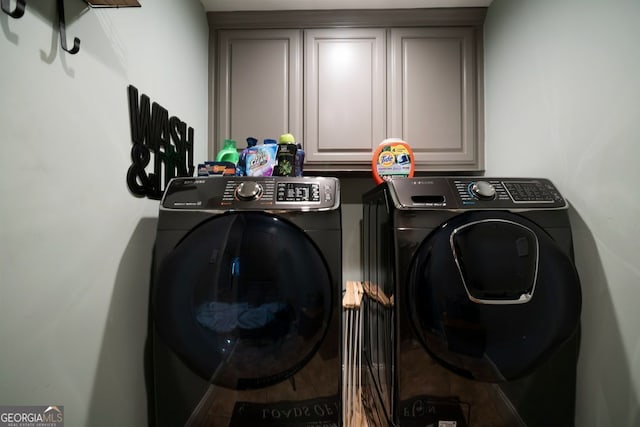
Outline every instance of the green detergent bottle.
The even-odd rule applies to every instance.
[[[217,162],[229,162],[237,165],[239,160],[239,156],[236,145],[236,141],[232,139],[225,139],[223,147],[217,154],[216,159]]]

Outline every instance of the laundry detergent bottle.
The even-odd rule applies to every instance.
[[[246,161],[247,153],[251,148],[256,146],[257,142],[257,139],[253,137],[249,137],[245,140],[247,141],[247,146],[241,153],[239,158],[237,171],[237,175],[243,176],[247,175],[246,166]]]
[[[414,168],[415,164],[413,152],[408,143],[399,138],[389,138],[382,141],[373,153],[372,162],[372,171],[375,182],[380,184],[395,177],[412,177],[414,174]]]
[[[303,176],[303,169],[304,163],[305,153],[301,144],[297,142],[297,147],[295,165],[295,175],[299,177]]]
[[[236,141],[232,139],[225,139],[223,147],[218,153],[216,157],[216,162],[229,162],[237,165],[239,160],[239,156],[236,145]]]

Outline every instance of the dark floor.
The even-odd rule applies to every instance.
[[[455,399],[459,400],[469,427],[516,427],[524,425],[514,412],[510,404],[502,394],[497,384],[484,383],[468,379],[455,374],[446,369],[433,360],[417,342],[415,346],[409,349],[405,348],[400,356],[399,381],[402,386],[399,391],[399,402],[414,400],[419,396],[423,396],[438,399]]]
[[[272,403],[276,407],[281,407],[284,401],[289,408],[295,408],[300,413],[299,409],[312,402],[316,402],[321,397],[326,397],[323,407],[327,408],[328,402],[332,403],[332,408],[326,409],[340,413],[337,398],[339,378],[335,382],[319,381],[324,375],[334,375],[341,376],[339,372],[335,373],[336,360],[324,360],[317,352],[305,367],[295,374],[292,380],[287,380],[271,386],[259,389],[241,391],[224,388],[212,385],[188,421],[187,426],[209,426],[222,427],[242,425],[236,416],[233,423],[234,407],[237,415],[238,411],[242,411],[243,404],[248,407]],[[264,420],[265,425],[273,426],[278,425],[301,425],[303,424],[279,423],[270,418]],[[282,417],[296,415],[292,409],[291,414],[287,413]],[[333,417],[323,413],[324,419]]]

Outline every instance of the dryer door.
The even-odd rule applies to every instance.
[[[548,359],[577,329],[581,307],[581,294],[579,280],[572,261],[546,232],[526,218],[507,212],[482,212],[476,211],[457,216],[430,234],[420,246],[412,262],[406,296],[413,327],[427,350],[444,365],[465,376],[484,381],[498,382],[522,377]]]
[[[302,230],[286,221],[266,214],[245,212],[225,214],[206,221],[190,232],[160,264],[156,281],[154,297],[154,315],[157,332],[186,365],[203,378],[214,384],[236,389],[247,389],[265,387],[290,377],[306,364],[317,350],[325,335],[330,320],[333,295],[329,271],[318,249]]]

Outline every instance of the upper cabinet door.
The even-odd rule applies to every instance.
[[[477,89],[478,70],[477,66],[475,29],[468,27],[451,28],[397,28],[391,30],[390,49],[391,64],[389,74],[390,136],[399,137],[410,144],[414,152],[419,170],[480,170],[483,166],[483,139],[481,126],[482,114],[481,95]]]
[[[219,150],[222,139],[231,138],[236,140],[239,148],[243,148],[247,137],[256,137],[261,141],[266,138],[275,138],[284,133],[291,133],[297,137],[302,134],[302,47],[300,30],[224,30],[219,32],[219,50],[217,120],[216,145]]]
[[[345,28],[341,29],[314,29],[305,31],[305,80],[304,145],[307,163],[341,164],[370,162],[373,149],[386,137],[386,90],[385,29]]]

